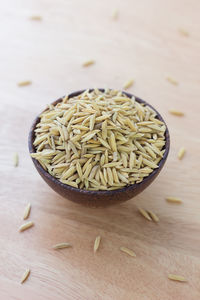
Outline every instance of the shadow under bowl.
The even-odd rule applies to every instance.
[[[159,167],[153,171],[150,175],[144,178],[143,181],[137,184],[133,184],[123,188],[115,190],[105,191],[92,191],[88,190],[80,189],[64,184],[44,170],[44,169],[36,159],[32,158],[32,160],[37,170],[46,183],[56,192],[65,198],[74,202],[81,204],[85,206],[96,207],[104,207],[123,202],[128,200],[134,197],[143,191],[147,187],[151,184],[158,175],[163,167],[166,161],[169,152],[170,144],[170,140],[169,131],[166,125],[165,139],[165,146],[162,148],[166,150],[163,156],[158,165]],[[36,153],[35,148],[33,144],[35,137],[35,129],[37,124],[40,120],[39,115],[34,121],[29,132],[28,145],[30,153]],[[166,124],[160,114],[149,104],[143,100],[135,96],[136,101],[144,104],[148,106],[154,110],[157,114],[157,118],[165,124]],[[80,94],[85,91],[83,90],[71,93],[68,97],[71,98]],[[54,105],[63,100],[60,98],[52,103]],[[133,95],[129,93],[123,92],[127,97],[132,97]],[[99,90],[104,91],[104,88]],[[89,90],[92,91],[93,89]]]

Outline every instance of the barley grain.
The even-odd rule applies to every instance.
[[[99,249],[101,238],[101,236],[97,236],[94,243],[94,253],[97,253],[95,252]]]
[[[189,36],[189,32],[182,28],[181,29],[180,27],[179,32],[182,36],[188,37]]]
[[[141,215],[145,218],[150,221],[152,221],[152,220],[147,211],[142,208],[140,208],[138,209]]]
[[[153,221],[157,223],[158,221],[159,223],[159,218],[158,217],[153,211],[149,210],[148,209],[148,213]]]
[[[136,257],[136,255],[133,250],[129,249],[125,247],[120,247],[120,249],[123,253],[124,252],[129,255],[133,257]]]
[[[73,246],[71,244],[66,242],[62,242],[62,243],[55,244],[52,248],[56,250],[59,249],[68,248]]]
[[[92,60],[88,60],[84,62],[82,66],[85,67],[87,67],[92,65],[96,62],[95,61],[91,59]]]
[[[26,270],[23,275],[21,279],[21,283],[20,281],[21,284],[25,282],[28,278],[30,274],[30,269],[26,269]]]
[[[18,153],[14,153],[13,160],[14,166],[17,167],[19,163],[19,158]]]
[[[184,147],[181,147],[178,153],[178,159],[181,160],[184,156],[186,151]]]
[[[25,208],[23,218],[25,220],[29,217],[31,209],[31,205],[29,202]]]
[[[32,227],[34,224],[32,221],[30,221],[26,223],[21,225],[19,228],[19,231],[22,232]]]
[[[182,201],[180,198],[174,197],[167,197],[166,200],[171,203],[175,203],[179,204],[183,202]]]
[[[27,80],[28,81],[24,81],[18,82],[18,86],[21,87],[29,85],[33,84],[32,83],[31,81]]]
[[[170,280],[182,282],[187,282],[187,279],[186,281],[185,277],[179,275],[173,274],[168,274],[168,277]]]
[[[184,113],[180,111],[172,109],[168,111],[173,115],[178,116],[184,116]]]
[[[113,20],[117,20],[119,16],[119,12],[118,9],[114,9],[112,13],[112,18]]]
[[[133,85],[134,81],[135,80],[132,79],[128,80],[128,81],[124,83],[123,87],[125,90],[129,88]]]
[[[178,85],[178,81],[177,81],[171,77],[167,77],[165,78],[169,81],[168,82],[174,85]]]
[[[38,15],[34,15],[30,17],[31,20],[36,21],[41,21],[42,19],[42,17]]]

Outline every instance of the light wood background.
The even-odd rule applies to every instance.
[[[199,113],[200,107],[199,89],[200,85],[200,20],[199,16],[200,4],[199,0],[126,0],[122,1],[58,0],[8,0],[0,2],[0,107],[1,115],[0,138],[0,299],[59,300],[91,300],[95,299],[114,300],[200,300],[200,177],[199,173],[200,159]],[[89,209],[74,204],[59,196],[44,183],[34,168],[28,153],[27,144],[27,135],[33,119],[49,103],[63,95],[81,89],[91,87],[109,87],[121,89],[124,82],[131,78],[135,78],[135,84],[129,91],[146,100],[159,110],[168,124],[171,136],[171,150],[166,166],[154,183],[140,195],[126,203],[105,209]],[[35,222],[35,227],[23,233],[18,233],[18,228],[23,222],[22,218],[24,208],[29,201],[33,204],[30,219]],[[137,206],[153,210],[161,219],[158,224],[146,221],[138,213]],[[183,284],[166,279],[169,272],[185,276],[189,282]],[[52,245],[64,241],[71,242],[74,248],[57,251],[51,250]],[[165,196],[177,196],[183,200],[183,205],[173,205],[165,202]],[[92,250],[94,240],[97,235],[103,236],[98,254],[94,255]],[[119,251],[121,245],[135,250],[137,258],[132,258]],[[173,107],[185,112],[185,118],[174,117],[167,112]],[[25,284],[20,285],[21,275],[28,266],[31,270],[31,275]],[[182,161],[178,161],[177,152],[182,145],[186,147],[187,153]],[[20,158],[19,167],[14,169],[12,158],[15,151],[19,153]],[[86,59],[96,59],[96,64],[86,69],[81,66]],[[33,85],[21,88],[17,86],[18,81],[31,80]],[[166,81],[166,76],[171,76],[180,83],[177,87]],[[115,8],[119,10],[119,20],[112,20],[111,16]],[[42,21],[32,21],[28,18],[33,15],[42,15]],[[181,27],[190,33],[186,38],[178,32]]]

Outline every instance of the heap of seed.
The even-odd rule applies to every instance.
[[[158,165],[164,154],[165,136],[166,126],[156,117],[156,112],[149,107],[136,101],[134,97],[130,98],[121,92],[107,89],[103,92],[95,89],[92,91],[86,90],[81,94],[72,98],[64,97],[63,100],[54,106],[50,105],[40,116],[40,122],[36,125],[35,134],[34,145],[36,153],[32,153],[31,156],[39,161],[43,168],[63,183],[77,188],[91,190],[109,190],[118,189],[131,184],[139,183],[153,171]]]

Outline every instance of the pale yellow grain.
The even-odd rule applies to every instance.
[[[124,83],[123,88],[124,90],[125,88],[125,90],[129,88],[134,84],[134,81],[135,80],[132,79],[128,80],[128,81]]]
[[[111,187],[113,184],[113,175],[110,167],[107,168],[108,182]]]
[[[133,257],[136,257],[136,255],[134,251],[128,248],[124,247],[120,247],[120,249],[123,253],[124,252],[129,255]]]
[[[112,13],[112,18],[113,20],[117,20],[119,16],[119,12],[118,9],[114,9]]]
[[[88,127],[80,125],[72,125],[71,127],[74,129],[79,129],[83,131],[87,131],[90,129]]]
[[[101,236],[97,236],[94,243],[94,247],[93,248],[95,254],[99,248],[101,239]]]
[[[103,174],[101,171],[101,169],[99,172],[102,185],[105,186],[106,186],[106,182]]]
[[[105,120],[111,117],[111,114],[105,114],[96,118],[96,122],[100,122]]]
[[[102,145],[109,149],[111,149],[109,145],[106,141],[99,137],[98,138],[98,139]]]
[[[131,152],[130,155],[129,164],[129,168],[132,169],[133,169],[135,164],[136,158],[136,156],[134,152]]]
[[[141,215],[149,221],[153,221],[152,220],[147,211],[142,208],[140,208],[138,209]]]
[[[135,140],[134,142],[136,146],[141,152],[146,153],[146,149],[145,151],[144,147],[142,147],[142,146],[139,142]]]
[[[21,87],[30,85],[33,83],[31,81],[27,80],[28,81],[24,81],[18,82],[18,86]]]
[[[126,168],[128,164],[127,158],[125,153],[121,153],[121,157],[124,168]]]
[[[109,162],[111,163],[104,164],[103,166],[104,168],[107,167],[105,168],[111,167],[109,168],[114,167],[121,165],[121,162]]]
[[[110,145],[113,152],[117,152],[117,148],[115,136],[113,132],[111,130],[110,139]]]
[[[102,124],[102,138],[105,140],[107,137],[107,120],[105,120]]]
[[[21,225],[19,228],[19,231],[22,232],[32,227],[34,224],[32,221],[30,221],[26,223]]]
[[[133,121],[132,123],[130,119],[128,119],[127,118],[126,123],[129,127],[131,130],[136,132],[137,130],[137,129],[133,123]]]
[[[152,161],[146,160],[148,159],[143,158],[142,160],[144,164],[145,165],[146,165],[153,169],[158,168],[158,165],[156,164]]]
[[[171,203],[175,203],[180,204],[182,203],[182,200],[180,198],[174,197],[167,197],[166,200]]]
[[[76,167],[74,166],[72,167],[62,174],[62,179],[66,179],[74,174],[76,170]]]
[[[83,173],[83,178],[87,178],[89,175],[92,168],[92,164],[90,163],[89,163],[86,169],[84,175]]]
[[[177,81],[171,77],[170,78],[169,76],[165,78],[169,81],[167,82],[169,82],[174,85],[178,85],[178,81]]]
[[[83,143],[90,140],[91,139],[97,134],[97,132],[101,131],[99,130],[95,130],[92,132],[90,132],[84,135],[83,134],[83,139],[80,141]]]
[[[13,158],[13,163],[15,167],[17,167],[19,163],[19,157],[18,153],[14,153]]]
[[[91,180],[94,178],[96,173],[98,169],[98,167],[96,164],[92,169],[91,171],[88,179]]]
[[[163,155],[161,151],[159,150],[155,144],[151,144],[151,145],[147,143],[145,143],[148,147],[152,149],[155,153],[162,157],[163,157]]]
[[[41,21],[42,19],[42,17],[38,15],[34,15],[30,17],[31,20],[36,21]]]
[[[153,221],[157,223],[158,221],[159,223],[159,218],[158,217],[153,211],[149,210],[148,209],[148,213]]]
[[[29,217],[31,209],[31,203],[28,203],[25,208],[23,218],[25,220]]]
[[[90,131],[92,131],[94,127],[95,121],[95,114],[91,116],[90,119]]]
[[[180,160],[184,157],[186,150],[184,147],[181,147],[178,153],[178,159]]]
[[[156,159],[157,157],[153,150],[148,146],[146,146],[145,149],[150,155],[153,159]]]
[[[107,169],[105,168],[104,167],[103,172],[104,177],[106,184],[108,182]]]
[[[26,269],[26,270],[22,276],[20,283],[22,284],[23,283],[27,280],[30,274],[30,269]]]
[[[117,172],[115,168],[112,168],[113,176],[113,180],[115,183],[119,183],[119,180]]]
[[[68,180],[64,180],[60,179],[61,182],[65,184],[69,185],[73,187],[78,188],[78,186],[76,182]]]
[[[95,62],[95,60],[91,59],[90,60],[86,60],[88,61],[83,62],[82,66],[85,67],[87,67],[93,65]]]
[[[87,168],[87,166],[91,163],[92,159],[92,157],[88,159],[82,168],[83,174]],[[79,159],[79,161],[80,161],[80,160]]]
[[[183,282],[187,282],[187,280],[185,279],[186,278],[180,275],[172,274],[168,274],[168,279],[175,281]]]
[[[68,248],[73,246],[71,244],[66,242],[61,242],[63,243],[59,243],[52,246],[52,248],[56,250],[59,249]]]
[[[184,112],[173,109],[171,109],[170,108],[169,113],[176,116],[184,116]]]
[[[119,172],[117,172],[118,178],[123,182],[127,184],[129,183],[128,179],[123,175]]]
[[[181,35],[187,37],[189,36],[189,32],[182,28],[178,28],[180,29],[178,30]]]
[[[117,152],[113,152],[113,161],[117,161],[118,159],[118,153]]]

